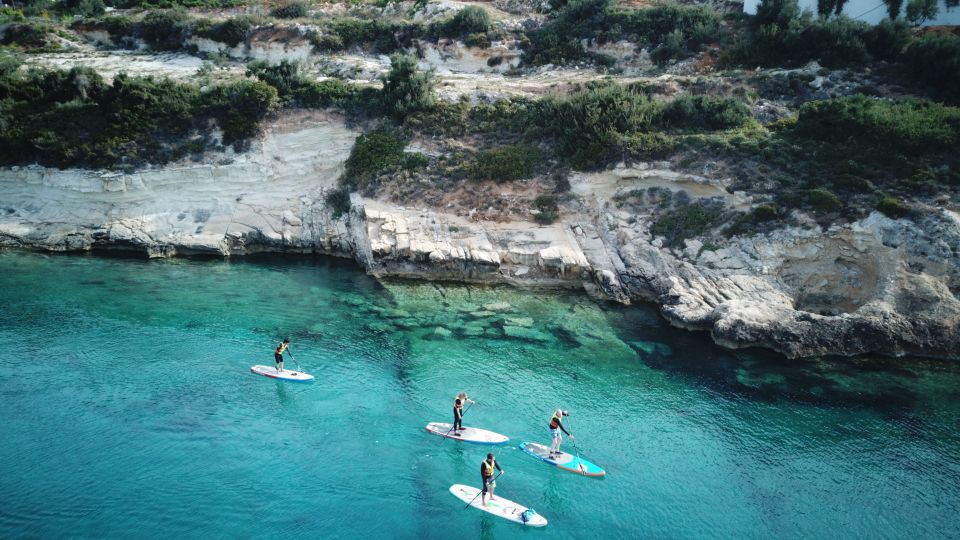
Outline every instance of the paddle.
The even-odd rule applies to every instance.
[[[289,354],[291,358],[297,366],[299,371],[301,372],[303,371],[302,368],[296,360],[292,353],[289,349],[287,349],[287,353]]]
[[[475,499],[480,496],[483,492],[482,487],[479,493],[472,499],[471,500],[464,508],[465,509],[471,506]],[[500,471],[494,478],[494,483],[504,472],[504,471]]]
[[[461,420],[463,419],[462,418],[470,408],[472,405],[476,403],[475,401],[468,404],[461,414]],[[442,438],[444,440],[448,438],[447,436],[453,431],[453,425],[444,435]]]
[[[578,462],[577,464],[582,476],[586,476],[585,472],[585,468],[582,463],[580,459],[579,450],[574,438],[571,435],[571,441],[575,449],[576,455]]]

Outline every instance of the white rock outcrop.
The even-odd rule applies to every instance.
[[[945,209],[917,220],[892,220],[876,213],[863,220],[823,231],[815,227],[791,228],[749,238],[735,238],[720,248],[693,238],[671,249],[649,234],[649,219],[610,207],[611,199],[632,189],[683,189],[692,197],[721,197],[731,206],[750,205],[749,197],[727,194],[718,183],[665,170],[665,164],[651,164],[573,177],[572,183],[579,207],[564,209],[563,220],[547,227],[526,222],[480,223],[432,209],[406,208],[352,194],[350,213],[335,220],[323,200],[335,185],[357,134],[339,118],[314,112],[277,120],[249,153],[221,155],[218,163],[182,164],[127,173],[43,169],[38,167],[0,169],[0,246],[61,251],[104,249],[136,250],[154,258],[197,253],[236,255],[261,251],[320,253],[352,257],[374,275],[536,286],[582,287],[594,295],[627,303],[638,300],[656,302],[669,322],[685,328],[708,330],[715,341],[729,347],[762,346],[793,356],[878,352],[960,358],[960,216]],[[524,320],[515,320],[507,332],[532,338]]]

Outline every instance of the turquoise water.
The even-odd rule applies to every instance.
[[[711,346],[705,335],[671,330],[650,309],[601,306],[581,296],[420,283],[378,283],[345,262],[324,260],[150,261],[0,252],[0,434],[0,537],[173,538],[538,538],[906,538],[958,537],[960,524],[960,369],[954,363],[919,360],[833,359],[799,362],[759,352],[729,352]],[[507,445],[496,452],[505,471],[496,493],[539,510],[551,523],[545,530],[530,530],[464,506],[447,491],[452,483],[478,484],[478,468],[487,448],[441,439],[422,430],[428,421],[449,421],[451,398],[462,389],[478,400],[464,422],[524,440],[544,442],[551,409],[564,407],[581,455],[607,469],[606,479],[587,479],[550,467]],[[249,373],[250,364],[271,364],[274,343],[289,335],[296,358],[318,381],[308,385],[279,382]]]

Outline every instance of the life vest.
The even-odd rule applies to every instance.
[[[483,468],[483,476],[488,477],[493,476],[494,472],[495,465],[492,464],[485,460],[482,462]]]
[[[561,420],[554,412],[554,414],[551,419],[550,424],[550,429],[558,429],[560,425]]]
[[[463,407],[463,402],[459,399],[461,398],[456,398],[454,401],[454,408],[458,409],[462,409]]]
[[[274,353],[282,355],[287,348],[289,344],[287,343],[280,343],[276,349]]]

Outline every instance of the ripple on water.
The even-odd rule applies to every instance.
[[[115,537],[449,537],[511,537],[524,533],[513,524],[463,508],[446,490],[454,482],[477,484],[478,464],[489,448],[460,444],[425,433],[428,421],[450,421],[452,398],[461,389],[477,400],[465,422],[511,436],[511,444],[493,449],[508,474],[499,480],[498,494],[536,508],[550,520],[550,538],[720,537],[945,536],[958,528],[960,469],[960,369],[944,363],[827,359],[793,362],[766,353],[719,351],[705,335],[669,329],[650,308],[606,308],[582,297],[491,288],[392,282],[382,285],[340,263],[305,260],[288,262],[148,261],[0,254],[0,344],[6,369],[0,371],[0,405],[5,411],[0,459],[0,535]],[[557,407],[572,411],[567,423],[581,455],[609,471],[605,480],[583,479],[530,458],[515,448],[523,440],[547,442],[549,413]],[[273,345],[287,335],[302,367],[318,377],[311,385],[286,384],[248,373],[250,364],[271,362]]]

